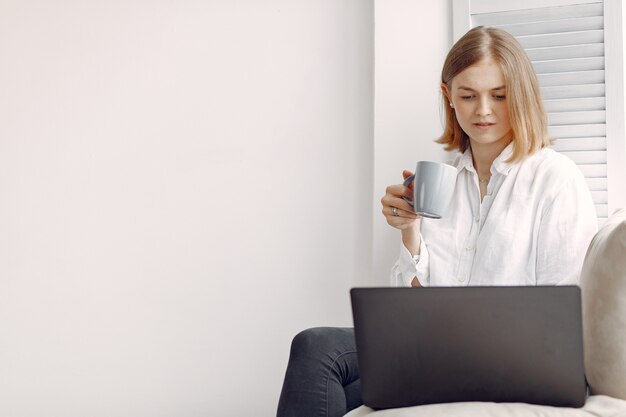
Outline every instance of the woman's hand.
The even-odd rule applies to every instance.
[[[401,230],[403,244],[412,255],[419,255],[421,239],[420,235],[421,219],[413,210],[413,207],[406,202],[402,197],[413,199],[413,188],[412,184],[408,187],[401,184],[388,186],[386,190],[386,194],[382,197],[381,202],[383,207],[382,212],[390,226]],[[422,287],[416,276],[415,276],[410,285],[414,287]],[[403,170],[403,178],[405,179],[412,175],[411,171]]]
[[[411,201],[413,198],[413,190],[412,185],[408,187],[401,184],[388,186],[386,190],[386,194],[382,197],[381,202],[383,207],[382,212],[386,219],[388,224],[395,228],[404,231],[408,229],[419,229],[421,217],[413,212],[413,207],[406,202],[402,197],[408,197]],[[411,171],[403,170],[403,177],[405,179],[412,175]]]

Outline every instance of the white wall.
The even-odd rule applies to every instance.
[[[380,0],[375,3],[376,32],[375,37],[375,132],[374,231],[373,272],[371,276],[371,285],[388,285],[390,268],[398,257],[400,246],[400,232],[387,224],[381,212],[382,207],[380,201],[388,185],[402,183],[402,169],[413,171],[418,160],[434,160],[445,161],[447,157],[441,145],[434,143],[435,139],[441,135],[442,129],[440,106],[440,71],[452,41],[451,1],[407,0]]]
[[[373,0],[170,1],[166,0],[59,1],[5,0],[0,3],[0,341],[0,416],[241,416],[274,415],[292,336],[309,325],[351,325],[348,288],[371,280],[373,145]],[[377,188],[415,157],[397,161],[397,168],[384,173],[379,166],[391,166],[389,150],[379,145]],[[397,141],[433,136],[433,128],[401,122]],[[430,70],[412,75],[409,90],[428,86],[428,96],[436,94]],[[422,107],[407,96],[400,105],[432,124],[430,105]],[[404,72],[416,66],[419,51],[407,49],[409,60],[398,69]],[[429,54],[446,42],[445,38],[423,50]],[[443,8],[413,25],[444,13]],[[428,25],[447,35],[434,21]]]

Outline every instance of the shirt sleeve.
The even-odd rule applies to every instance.
[[[408,250],[402,242],[400,246],[400,254],[398,259],[392,268],[390,280],[392,286],[399,287],[410,287],[414,277],[416,277],[420,283],[424,287],[429,285],[429,255],[423,238],[420,234],[420,252],[419,259],[416,263]]]
[[[597,220],[594,204],[584,179],[581,175],[572,178],[566,186],[558,193],[553,201],[543,212],[538,233],[536,265],[536,271],[537,285],[578,285],[580,273],[585,255],[590,242],[597,230]]]

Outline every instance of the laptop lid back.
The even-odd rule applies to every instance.
[[[586,394],[583,358],[580,289],[575,286],[565,287],[497,287],[411,288],[353,288],[351,294],[363,403],[375,409],[410,406],[420,404],[467,401],[520,402],[557,406],[580,407],[584,405]]]

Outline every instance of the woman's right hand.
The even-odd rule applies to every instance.
[[[413,207],[406,202],[402,197],[408,197],[411,201],[413,198],[413,190],[412,185],[409,187],[402,184],[391,185],[386,188],[386,194],[380,199],[383,207],[382,212],[386,219],[388,224],[395,228],[404,231],[408,231],[407,229],[415,228],[419,229],[421,218],[413,211]],[[403,170],[403,176],[405,179],[412,175],[411,171]]]
[[[400,230],[402,234],[402,242],[409,252],[413,255],[419,255],[421,239],[420,235],[421,217],[413,211],[413,207],[404,200],[403,196],[413,200],[413,187],[399,184],[387,186],[386,193],[381,200],[383,207],[382,211],[389,225]],[[416,276],[411,282],[411,286],[416,287],[422,286]],[[413,174],[409,170],[403,170],[403,177],[405,180]]]

